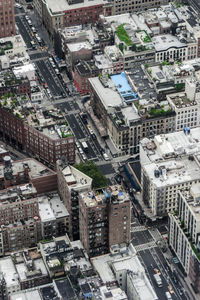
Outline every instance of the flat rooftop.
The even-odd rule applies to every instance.
[[[189,160],[187,156],[178,161],[175,159],[155,163],[155,162],[148,164],[144,165],[144,169],[146,173],[151,179],[154,185],[161,188],[161,187],[166,186],[176,185],[197,180],[197,181],[200,180],[200,168],[199,163],[194,160]],[[162,174],[157,177],[155,175],[155,171],[163,168],[166,170],[165,175],[163,170],[162,169]]]
[[[41,275],[48,275],[48,273],[43,261],[41,257],[40,259],[35,259],[33,262],[33,267],[34,265],[33,271],[29,271],[27,267],[25,262],[19,263],[18,263],[15,265],[18,275],[20,279],[20,281],[24,281],[31,277],[37,277]]]
[[[154,162],[154,163],[165,160],[169,159],[176,156],[183,156],[196,155],[198,158],[200,155],[200,127],[190,129],[190,135],[188,132],[180,131],[167,134],[159,135],[156,136],[152,139],[148,139],[146,138],[142,140],[140,144],[141,146],[141,163],[147,163]]]
[[[49,201],[51,208],[52,209],[54,214],[56,218],[57,220],[57,218],[61,218],[68,217],[69,215],[69,213],[64,205],[61,200],[58,194],[54,194],[56,195],[53,195],[51,199]]]
[[[79,190],[90,189],[91,187],[92,182],[92,178],[91,178],[83,173],[77,169],[71,166],[67,166],[69,165],[62,167],[62,172],[68,185],[69,189]]]
[[[116,281],[114,274],[123,270],[126,270],[129,275],[131,279],[132,283],[137,291],[140,299],[149,300],[149,299],[153,300],[158,299],[145,273],[145,271],[136,253],[133,249],[126,248],[126,250],[121,252],[117,252],[114,254],[110,254],[104,255],[97,257],[91,259],[92,263],[97,271],[103,282],[103,283],[107,283]]]
[[[42,196],[38,197],[39,210],[39,214],[42,222],[54,221],[56,220],[56,216],[55,218],[54,213],[51,207],[49,201],[48,203],[48,199],[46,199],[46,196]]]
[[[19,281],[17,277],[17,274],[15,269],[14,264],[10,256],[6,258],[1,258],[0,261],[0,273],[1,271],[4,275],[5,281],[8,288],[13,287],[17,285],[19,285]]]
[[[12,162],[12,166],[13,174],[18,174],[16,173],[21,172],[24,170],[24,166],[28,165],[29,169],[29,175],[32,179],[48,175],[53,174],[51,175],[55,174],[54,172],[36,160],[35,160],[31,158],[27,158],[19,161],[16,161]],[[0,178],[4,176],[4,166],[2,163],[0,166]]]
[[[105,54],[100,54],[102,55],[96,55],[94,56],[95,62],[96,67],[101,70],[101,69],[112,68],[113,65],[111,60],[109,59],[108,58]]]
[[[98,77],[92,77],[94,78],[89,78],[89,81],[93,87],[95,91],[98,95],[106,109],[107,110],[110,108],[117,106],[119,106],[122,104],[122,100],[120,96],[115,89],[114,82],[110,80],[107,87],[104,87],[102,83]]]
[[[143,69],[139,65],[137,68],[137,66],[130,70],[130,72],[129,77],[132,81],[135,87],[135,89],[140,96],[141,99],[147,99],[145,100],[152,99],[157,99],[157,94],[154,89],[150,84],[148,79],[145,76]]]
[[[125,73],[125,72],[120,73],[122,74],[112,75],[111,78],[115,85],[122,98],[124,102],[131,102],[138,99],[139,98],[137,93],[133,91],[133,89],[128,81],[127,77]]]
[[[114,186],[110,186],[106,189],[101,191],[103,192],[101,194],[99,190],[97,195],[94,191],[89,192],[81,193],[82,198],[84,202],[87,207],[94,207],[100,204],[106,203],[106,201],[119,202],[123,202],[127,200],[129,200],[129,195],[124,191],[120,185],[112,185]]]
[[[157,52],[158,51],[165,51],[173,47],[178,48],[186,47],[187,45],[185,43],[181,43],[177,37],[170,34],[167,34],[163,35],[153,36],[152,41]]]
[[[198,104],[197,101],[193,100],[195,101],[190,100],[186,94],[187,93],[176,93],[178,94],[174,94],[168,95],[168,99],[172,102],[177,109],[182,108],[186,108],[192,106],[196,106],[197,108]]]
[[[149,281],[145,273],[145,271],[141,264],[140,260],[139,260],[138,256],[133,256],[128,258],[123,259],[123,258],[119,261],[113,262],[112,265],[113,267],[116,272],[125,269],[129,271],[129,276],[131,279],[132,283],[134,286],[140,299],[145,300],[149,300],[149,299],[153,300],[157,300],[158,299],[156,294],[155,294],[154,290]]]
[[[10,300],[34,300],[32,299],[42,300],[41,296],[39,292],[40,291],[36,289],[34,290],[26,290],[18,292],[14,294],[12,294],[8,297],[10,297]]]
[[[80,3],[68,5],[68,1],[64,0],[54,1],[56,0],[46,0],[46,4],[49,10],[52,15],[60,14],[64,13],[64,11],[72,9],[82,8],[89,7],[92,5],[102,5],[106,3],[102,0],[96,0],[92,1],[92,3],[88,0],[84,0],[84,1]]]
[[[6,189],[0,191],[0,206],[6,204],[15,202],[20,201],[24,201],[20,199],[22,198],[20,197],[25,197],[22,199],[27,199],[29,196],[35,194],[36,196],[37,191],[35,187],[31,184],[24,184],[22,185],[18,185],[17,187],[13,187]]]
[[[76,297],[76,295],[73,288],[71,283],[68,278],[61,278],[63,279],[59,279],[55,280],[55,283],[61,295],[63,300],[68,300],[75,299]]]
[[[76,52],[81,50],[82,49],[87,49],[92,51],[92,47],[90,43],[86,41],[85,42],[71,43],[67,44],[67,46],[71,53],[72,52]]]

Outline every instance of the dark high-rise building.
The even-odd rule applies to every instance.
[[[0,2],[0,38],[2,38],[14,35],[16,34],[15,22],[14,7],[14,0],[3,0],[1,1]]]
[[[130,241],[130,207],[131,207],[129,195],[122,190],[121,186],[115,185],[109,187],[105,190],[86,193],[81,193],[79,203],[79,221],[80,239],[89,256],[91,257],[101,255],[109,252],[110,246],[117,244],[126,243],[127,245]]]

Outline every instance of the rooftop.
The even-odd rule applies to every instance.
[[[0,191],[0,206],[2,205],[6,205],[19,201],[23,201],[23,199],[26,199],[30,197],[31,195],[32,197],[36,196],[37,192],[36,188],[31,184],[24,184],[20,185],[16,186],[18,187],[13,187],[6,189]]]
[[[1,271],[4,275],[4,276],[6,283],[7,287],[10,288],[13,286],[14,287],[19,285],[19,282],[17,274],[15,269],[14,264],[11,257],[7,257],[5,258],[1,258],[0,261],[0,273]]]
[[[63,176],[64,176],[70,190],[84,190],[91,189],[92,180],[91,178],[80,171],[72,166],[67,165],[61,161],[57,162],[59,163],[62,170]]]
[[[165,51],[171,48],[176,47],[174,48],[179,48],[186,47],[186,43],[182,43],[176,36],[170,34],[167,34],[163,35],[153,36],[152,41],[157,52],[158,51]]]
[[[144,138],[141,142],[141,161],[146,163],[155,163],[160,161],[161,163],[165,160],[177,157],[187,157],[191,155],[196,155],[198,158],[200,154],[200,132],[199,127],[194,129],[185,128],[185,130],[171,133],[167,134],[158,135],[151,139]]]
[[[66,208],[62,202],[59,195],[56,193],[52,194],[44,195],[38,197],[39,205],[40,217],[43,223],[44,222],[50,221],[61,218],[65,218],[69,216],[69,214]]]
[[[48,276],[47,270],[43,261],[42,258],[38,258],[40,259],[36,259],[31,263],[33,263],[33,267],[32,270],[29,270],[25,262],[23,262],[15,264],[16,269],[19,277],[20,281],[25,281],[29,279],[34,277],[38,277],[44,275]]]
[[[68,278],[63,278],[61,279],[57,279],[55,282],[56,285],[61,295],[63,300],[67,300],[76,299],[76,296],[72,285]]]
[[[55,174],[54,172],[47,167],[42,164],[36,160],[32,158],[28,158],[21,160],[12,162],[12,166],[13,174],[16,174],[23,171],[25,167],[28,167],[29,169],[29,175],[31,179],[32,179],[48,175],[53,174],[51,175]],[[2,163],[0,166],[0,178],[4,176],[4,166]]]
[[[98,257],[92,258],[91,261],[98,273],[104,283],[113,282],[116,280],[114,273],[119,271],[126,270],[128,276],[130,276],[132,282],[138,294],[140,299],[150,300],[156,300],[157,297],[145,273],[145,271],[134,249],[130,245],[129,248],[119,250],[112,254],[103,255]]]
[[[59,14],[63,14],[66,10],[73,9],[88,7],[92,6],[91,5],[91,1],[89,0],[84,0],[84,1],[80,3],[80,2],[73,4],[70,5],[67,0],[60,0],[55,2],[55,0],[46,0],[46,4],[51,14],[54,15]],[[94,0],[93,2],[92,0],[92,5],[102,5],[106,3],[102,0]]]
[[[56,219],[56,217],[55,217],[52,209],[51,208],[50,203],[47,202],[49,200],[45,198],[47,197],[45,196],[41,196],[38,198],[39,208],[39,214],[42,222],[46,222],[55,221]],[[46,199],[47,201],[45,201]]]
[[[89,78],[89,81],[90,83],[93,87],[95,91],[98,95],[104,105],[106,109],[109,109],[116,106],[120,106],[122,102],[122,100],[120,96],[116,91],[114,84],[111,80],[109,81],[107,86],[103,86],[102,82],[100,81],[99,77],[95,77],[93,78]]]
[[[95,192],[96,191],[81,193],[81,197],[83,198],[84,202],[87,207],[95,207],[99,205],[100,204],[107,203],[105,202],[110,201],[114,203],[118,203],[123,202],[129,200],[129,195],[124,191],[123,190],[122,186],[118,185],[115,185],[107,187],[107,189],[101,191],[99,190]]]
[[[197,107],[198,103],[196,100],[193,100],[189,99],[186,93],[178,93],[176,94],[172,94],[168,95],[168,99],[172,102],[175,107],[179,109],[180,108],[184,108],[188,107],[195,106]]]
[[[89,81],[98,95],[107,110],[112,110],[111,108],[119,106],[123,106],[125,104],[133,102],[139,98],[132,81],[129,77],[127,73],[123,72],[121,74],[113,75],[110,77],[107,75],[100,76],[98,77],[90,78]]]
[[[123,71],[121,74],[113,75],[112,74],[111,78],[115,85],[124,102],[131,102],[138,99],[138,95],[134,90],[133,92],[133,88],[129,82],[127,78],[127,76]]]
[[[36,287],[35,290],[26,290],[14,293],[10,295],[10,300],[31,300],[35,299],[42,300],[39,290]]]
[[[158,187],[169,185],[181,184],[188,181],[200,180],[200,132],[199,128],[190,129],[185,127],[184,132],[176,132],[164,135],[155,136],[154,139],[150,140],[145,138],[141,142],[141,149],[140,153],[141,159],[141,163],[149,177],[152,179],[154,184]]]
[[[81,50],[82,49],[87,49],[92,51],[92,47],[90,43],[86,41],[82,42],[76,43],[71,43],[67,44],[67,46],[70,52],[76,52]]]

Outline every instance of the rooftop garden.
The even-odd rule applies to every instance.
[[[0,46],[0,55],[4,55],[6,50],[14,49],[13,48],[13,44],[10,42],[6,43],[4,46]]]
[[[172,111],[171,109],[165,110],[163,109],[165,108],[158,108],[160,109],[154,108],[152,108],[150,113],[149,116],[152,117],[165,116],[171,113]]]
[[[152,42],[150,35],[144,30],[139,30],[136,32],[141,33],[140,38],[144,43],[148,43]]]
[[[73,136],[72,132],[62,132],[62,138],[72,137]]]
[[[124,27],[125,24],[123,24],[119,25],[116,29],[116,34],[121,41],[125,42],[127,46],[131,46],[133,44],[125,28]]]
[[[147,46],[141,45],[137,46],[136,44],[132,44],[131,50],[136,52],[140,52],[148,50],[146,47]]]
[[[179,92],[183,90],[185,85],[185,83],[177,83],[176,85],[175,83],[175,88],[177,92]]]

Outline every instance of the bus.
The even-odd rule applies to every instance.
[[[82,142],[81,145],[82,143],[82,147],[85,152],[88,152],[88,146],[86,142]]]

